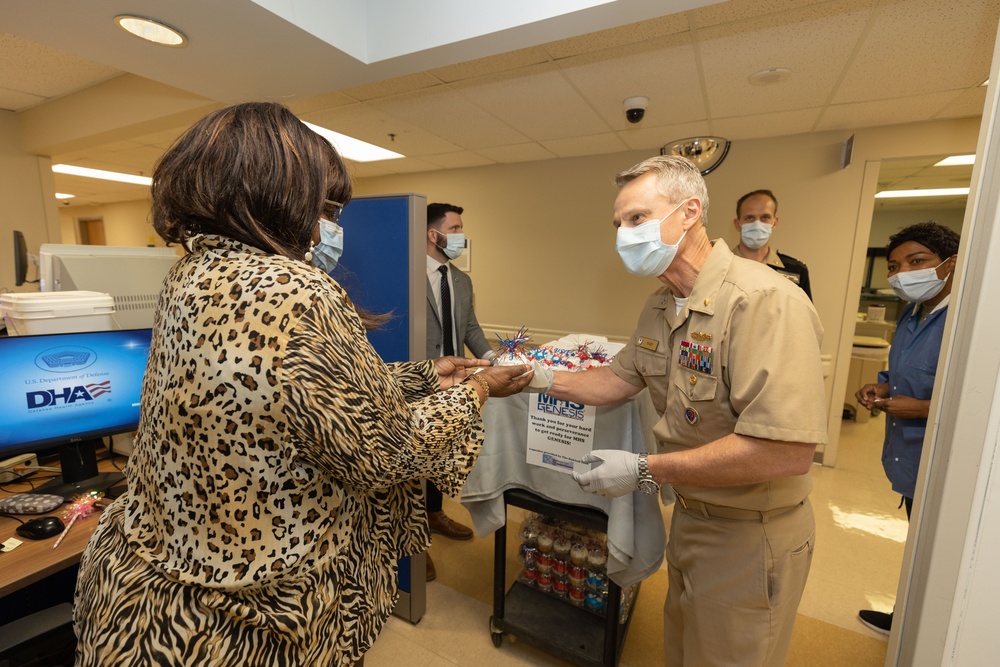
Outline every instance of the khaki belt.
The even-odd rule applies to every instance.
[[[684,497],[675,491],[674,492],[681,507],[685,510],[702,515],[706,518],[721,518],[739,520],[758,520],[766,523],[771,518],[786,513],[802,505],[802,503],[792,506],[782,507],[764,511],[757,511],[710,504]]]

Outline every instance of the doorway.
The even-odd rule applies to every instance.
[[[89,218],[77,218],[77,235],[80,244],[87,245],[106,245],[106,238],[103,217],[93,217]]]

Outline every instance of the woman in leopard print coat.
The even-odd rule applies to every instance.
[[[219,109],[195,125],[163,156],[154,173],[152,223],[165,241],[183,243],[188,253],[170,270],[160,296],[141,401],[141,417],[135,448],[126,469],[130,489],[106,510],[81,562],[75,609],[78,665],[268,665],[354,665],[370,647],[396,601],[396,559],[423,551],[430,542],[419,480],[426,479],[456,495],[483,445],[481,407],[486,398],[520,391],[526,367],[489,367],[471,379],[464,368],[481,362],[456,358],[385,365],[368,343],[364,331],[374,318],[355,309],[339,284],[304,260],[323,216],[330,216],[350,199],[350,179],[337,152],[279,104],[253,103]]]

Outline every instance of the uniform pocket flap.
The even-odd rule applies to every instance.
[[[635,363],[637,370],[644,376],[662,376],[666,374],[667,370],[667,358],[662,355],[641,351],[637,351]]]
[[[675,386],[685,394],[690,401],[710,401],[716,397],[718,378],[714,376],[683,368],[677,372],[674,381]]]

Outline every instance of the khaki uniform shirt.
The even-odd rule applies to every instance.
[[[653,430],[660,453],[701,446],[733,433],[772,440],[821,444],[827,440],[827,410],[820,356],[822,329],[817,313],[803,291],[762,263],[736,258],[725,244],[717,240],[693,287],[685,308],[677,315],[673,293],[665,286],[648,298],[631,339],[613,361],[612,370],[631,385],[647,387],[660,418]],[[758,511],[794,506],[805,499],[812,487],[809,474],[743,486],[714,488],[673,485],[681,495],[712,504]]]

